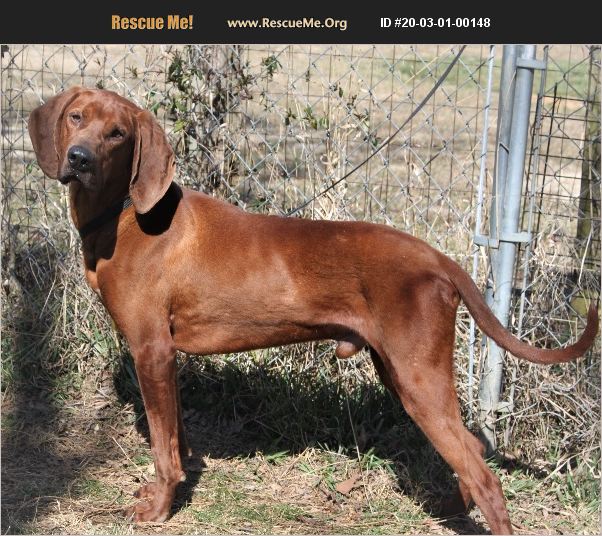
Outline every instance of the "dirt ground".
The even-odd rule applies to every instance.
[[[186,463],[187,481],[180,485],[172,517],[164,524],[132,525],[123,519],[122,509],[135,501],[132,494],[143,483],[154,478],[145,420],[139,402],[109,369],[65,398],[56,398],[43,386],[5,396],[2,412],[2,533],[71,534],[191,534],[198,533],[249,534],[395,534],[404,533],[471,534],[488,532],[488,526],[477,508],[465,516],[442,520],[435,515],[439,500],[453,487],[453,475],[402,411],[379,386],[363,394],[370,411],[359,420],[355,402],[349,407],[355,421],[353,430],[340,411],[342,440],[336,445],[336,423],[321,420],[302,422],[293,407],[302,407],[316,395],[295,388],[288,402],[257,404],[264,395],[264,381],[247,380],[237,396],[231,396],[231,377],[208,362],[200,381],[183,386],[185,421],[194,455]],[[501,479],[516,532],[520,534],[599,534],[599,496],[576,484],[579,467],[555,473],[551,465],[523,465],[517,460],[494,467]],[[205,390],[206,405],[198,405],[195,390]],[[293,434],[296,418],[300,424],[300,437],[286,437]],[[355,446],[345,439],[350,432],[356,436]],[[390,426],[389,414],[393,411],[397,425]],[[330,437],[331,444],[320,441]]]

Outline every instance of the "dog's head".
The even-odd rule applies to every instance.
[[[141,109],[131,102],[111,91],[74,87],[48,100],[30,114],[28,128],[38,162],[44,173],[64,184],[75,181],[84,189],[92,193],[108,189],[115,190],[128,188],[137,213],[146,213],[160,200],[173,180],[175,169],[174,155],[163,130],[150,112]]]

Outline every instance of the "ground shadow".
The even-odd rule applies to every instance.
[[[112,456],[111,449],[97,449],[82,440],[74,442],[74,436],[79,437],[85,433],[86,422],[82,419],[76,422],[63,394],[73,380],[69,364],[64,363],[60,345],[52,337],[62,306],[59,289],[66,274],[63,263],[73,260],[58,252],[40,235],[39,240],[31,239],[29,245],[18,247],[10,242],[12,233],[8,233],[3,250],[3,326],[2,359],[3,370],[1,503],[2,507],[1,529],[3,534],[28,533],[32,530],[30,523],[42,518],[48,507],[56,504],[56,499],[68,496],[83,467],[89,464],[101,463]]]
[[[278,368],[271,368],[266,364],[243,364],[236,360],[190,357],[184,364],[179,375],[185,424],[193,453],[194,468],[188,470],[187,480],[178,490],[174,511],[191,502],[193,491],[203,474],[197,461],[208,455],[215,458],[247,457],[259,452],[268,455],[286,451],[292,454],[302,452],[309,447],[327,447],[335,451],[343,448],[354,454],[356,441],[349,416],[353,422],[361,453],[370,453],[381,459],[390,461],[404,493],[413,498],[431,515],[437,516],[441,500],[454,490],[456,481],[450,469],[434,450],[426,438],[405,413],[401,405],[379,383],[362,383],[349,391],[336,381],[330,381],[314,369],[288,375]],[[138,389],[132,378],[133,365],[129,356],[125,356],[115,376],[115,387],[122,401],[132,403],[139,417],[136,422],[139,431],[148,439],[148,430]],[[483,534],[487,529],[467,516],[458,516],[440,521],[459,534]]]

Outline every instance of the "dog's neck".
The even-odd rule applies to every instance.
[[[78,182],[71,182],[69,186],[71,218],[76,228],[80,230],[87,224],[96,218],[128,194],[127,187],[119,189],[94,191],[85,188]],[[95,275],[98,259],[103,258],[111,258],[116,244],[118,218],[117,216],[86,236],[82,238],[82,250],[86,276],[90,284],[96,291]]]
[[[70,209],[72,220],[76,228],[80,229],[97,217],[120,200],[124,199],[128,194],[127,187],[112,190],[114,191],[91,191],[83,187],[79,182],[74,181],[69,184],[70,205]]]
[[[82,248],[86,270],[95,270],[97,261],[101,258],[110,259],[113,253],[118,236],[117,227],[135,222],[136,227],[140,229],[145,235],[160,235],[169,228],[183,194],[182,190],[176,183],[172,183],[163,196],[153,207],[150,211],[143,215],[134,213],[133,208],[127,209],[129,214],[135,214],[135,216],[128,216],[125,220],[117,214],[88,234],[82,240]],[[77,229],[81,230],[84,226],[124,199],[128,193],[127,189],[117,189],[111,192],[103,191],[97,194],[85,189],[78,183],[70,183],[70,204],[72,220]]]

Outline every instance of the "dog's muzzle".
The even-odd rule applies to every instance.
[[[70,147],[67,153],[67,160],[68,164],[67,168],[58,180],[63,184],[67,184],[74,180],[82,181],[82,175],[88,174],[94,168],[94,156],[89,150],[82,146],[76,145]]]

